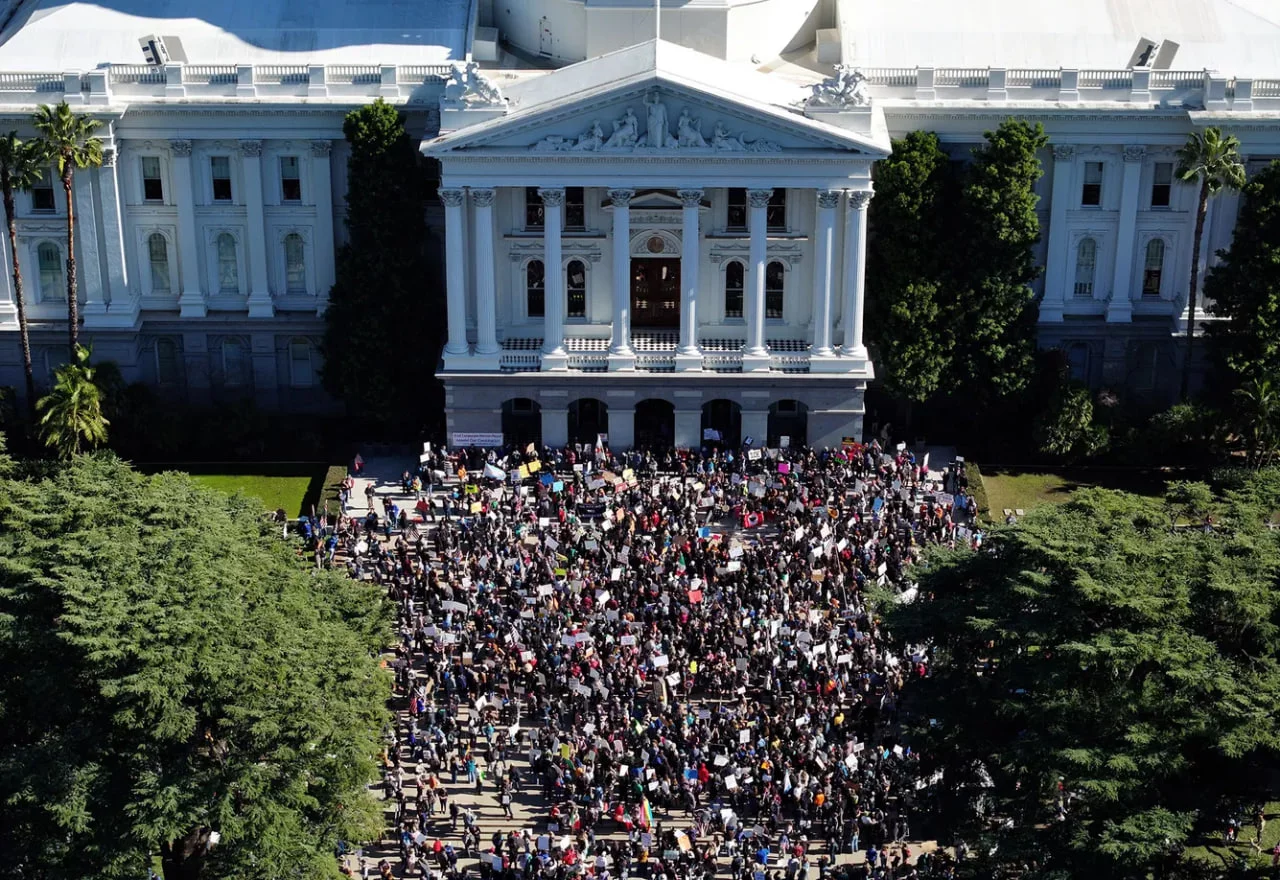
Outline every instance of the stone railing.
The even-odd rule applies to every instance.
[[[110,65],[87,72],[0,72],[0,105],[30,106],[62,100],[77,106],[106,106],[169,99],[266,99],[297,98],[368,101],[380,96],[393,101],[435,103],[452,65],[218,65],[170,63],[162,66],[144,65]]]
[[[1201,107],[1210,110],[1280,110],[1280,79],[1260,80],[1227,77],[1212,71],[1182,71],[1139,69],[1089,70],[1070,69],[922,68],[870,68],[862,70],[872,87],[873,97],[887,100],[1029,102],[1048,102],[1074,104],[1129,103],[1152,106]]]

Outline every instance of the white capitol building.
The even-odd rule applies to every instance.
[[[1075,0],[1070,9],[1030,0],[663,0],[658,40],[652,0],[337,0],[198,3],[193,0],[0,0],[0,128],[29,136],[33,108],[62,100],[103,120],[105,163],[75,176],[83,337],[133,379],[194,404],[251,398],[266,407],[305,412],[335,407],[319,387],[319,343],[345,206],[344,114],[380,96],[401,107],[426,156],[438,161],[440,202],[428,216],[443,244],[448,310],[443,370],[449,431],[565,442],[607,433],[615,446],[662,439],[692,446],[712,427],[726,437],[829,445],[862,433],[865,388],[875,369],[864,343],[864,273],[873,163],[888,154],[891,139],[918,129],[935,131],[958,161],[1009,115],[1042,123],[1049,137],[1041,195],[1039,342],[1064,349],[1077,378],[1162,400],[1176,388],[1190,312],[1186,299],[1196,192],[1171,180],[1176,150],[1191,132],[1214,124],[1240,137],[1250,170],[1280,155],[1280,8],[1271,0]],[[39,382],[65,357],[64,199],[53,177],[18,199],[18,240]],[[23,385],[7,239],[0,293],[0,385]],[[1239,199],[1230,193],[1211,202],[1204,258],[1229,245]]]

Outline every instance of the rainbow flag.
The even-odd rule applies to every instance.
[[[646,796],[642,798],[642,808],[644,824],[645,828],[649,829],[653,829],[653,816],[650,804]]]

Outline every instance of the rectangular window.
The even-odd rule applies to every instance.
[[[246,384],[247,378],[245,347],[241,342],[234,340],[225,340],[222,345],[223,377],[223,384],[227,387],[238,387]]]
[[[1153,181],[1151,192],[1151,208],[1170,207],[1171,190],[1173,167],[1173,163],[1160,162],[1154,164]]]
[[[56,211],[53,183],[54,177],[51,169],[46,169],[43,175],[30,189],[33,211],[51,213]]]
[[[312,372],[311,353],[311,345],[304,341],[296,341],[289,344],[290,368],[290,379],[293,387],[311,387],[314,381]]]
[[[1084,170],[1084,180],[1081,199],[1082,206],[1100,206],[1103,178],[1103,162],[1086,162]]]
[[[280,161],[282,202],[300,202],[302,198],[299,164],[299,159],[295,156],[281,156]]]
[[[157,382],[162,385],[171,385],[178,383],[179,368],[177,346],[171,339],[159,339],[156,344]]]
[[[544,228],[544,207],[537,187],[525,187],[525,229],[530,230],[539,230]]]
[[[569,230],[585,230],[585,196],[583,187],[565,187],[565,228]]]
[[[766,227],[768,231],[786,231],[787,227],[786,210],[786,189],[774,189],[766,210]]]
[[[728,192],[726,229],[730,231],[747,231],[747,200],[745,188],[730,188]]]
[[[230,159],[226,156],[212,156],[210,160],[213,201],[218,202],[231,202],[233,198],[230,168]]]
[[[160,161],[159,157],[151,156],[143,156],[141,160],[141,165],[143,184],[143,196],[145,202],[163,202],[164,198]]]

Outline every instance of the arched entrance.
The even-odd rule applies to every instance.
[[[528,398],[514,398],[503,402],[502,409],[501,423],[505,443],[523,447],[531,443],[541,446],[541,421],[540,406],[538,402]]]
[[[666,449],[674,446],[674,405],[668,401],[657,399],[647,399],[635,404],[634,431],[635,445],[640,448]]]
[[[722,448],[736,448],[741,445],[741,408],[739,404],[725,399],[718,399],[707,402],[702,408],[702,446],[718,446]],[[718,432],[720,440],[708,439],[707,435],[708,429]]]
[[[597,434],[608,434],[608,405],[596,398],[582,398],[572,402],[568,409],[568,438],[570,443],[596,445]]]
[[[781,445],[781,437],[788,437],[790,447],[807,445],[807,406],[799,400],[784,399],[770,405],[768,414],[767,443],[769,447],[777,447]]]

